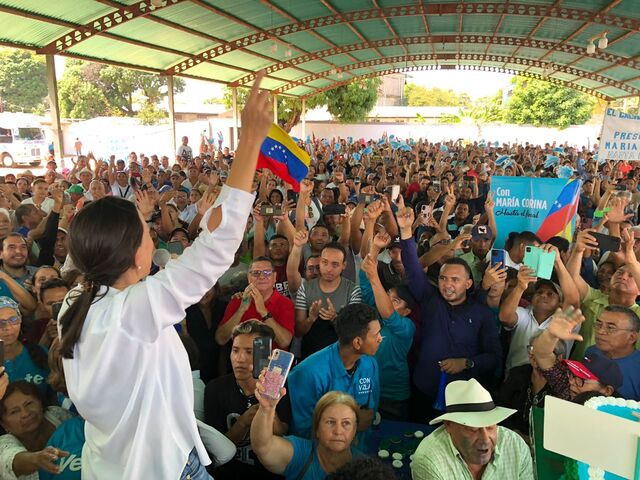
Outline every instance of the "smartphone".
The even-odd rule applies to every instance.
[[[379,199],[379,196],[374,194],[368,194],[362,193],[358,195],[358,202],[367,205]]]
[[[618,237],[603,234],[595,232],[590,233],[596,240],[601,254],[605,252],[605,251],[618,252],[621,246],[621,239]]]
[[[268,366],[272,348],[272,341],[271,337],[256,337],[253,341],[253,378],[258,378],[263,369]]]
[[[359,177],[355,177],[353,180],[354,184],[359,184],[361,183],[361,179]]]
[[[58,321],[59,313],[61,309],[62,305],[62,302],[57,302],[53,304],[52,305],[52,319],[56,321]]]
[[[440,181],[433,181],[431,185],[433,188],[435,192],[440,193],[441,189],[441,186]]]
[[[473,176],[465,175],[463,178],[464,181],[473,184],[475,180]]]
[[[280,390],[284,385],[294,359],[294,354],[279,349],[275,349],[272,354],[272,358],[269,362],[263,383],[265,391],[261,394],[274,399],[278,399],[280,396]]]
[[[549,280],[552,275],[556,256],[555,252],[546,252],[537,247],[531,246],[527,246],[525,249],[524,264],[533,270],[536,277]]]
[[[333,204],[331,205],[327,205],[323,210],[323,214],[326,215],[342,215],[346,213],[346,206],[343,204]]]
[[[262,204],[260,208],[260,215],[265,216],[275,216],[282,215],[282,209],[280,206],[276,206],[269,204]]]
[[[168,253],[180,255],[183,253],[184,249],[182,242],[178,241],[174,241],[172,242],[168,242],[167,246],[167,250],[170,252]]]
[[[220,171],[219,175],[219,179],[222,181],[226,181],[228,177],[228,172],[225,170],[221,171]]]
[[[424,221],[428,221],[432,214],[430,205],[425,204],[421,206],[420,214]]]
[[[392,185],[385,188],[385,194],[389,194],[391,202],[396,203],[400,193],[400,186],[398,185]]]
[[[625,184],[620,184],[620,183],[615,185],[615,190],[618,191],[627,191],[627,185]]]
[[[4,343],[1,339],[0,342],[0,364],[4,365]],[[7,372],[3,372],[2,375],[3,375]]]
[[[505,267],[506,254],[505,250],[501,249],[492,249],[491,252],[491,267],[494,267],[496,264],[501,263],[501,267]]]
[[[287,193],[287,201],[297,203],[297,193],[292,190],[288,190]]]

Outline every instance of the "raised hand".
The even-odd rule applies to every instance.
[[[583,323],[585,319],[580,309],[576,309],[570,307],[564,311],[558,309],[552,318],[547,328],[549,333],[558,339],[563,340],[567,340],[582,341],[584,337],[574,332],[574,328]]]
[[[273,122],[272,104],[271,97],[268,91],[259,89],[260,85],[266,73],[263,69],[257,75],[248,98],[241,114],[243,135],[250,135],[251,138],[265,138]]]
[[[391,236],[385,231],[380,231],[374,236],[373,241],[373,245],[376,249],[381,250],[386,249],[391,242]]]
[[[155,204],[146,191],[142,190],[135,190],[136,204],[140,212],[145,220],[149,219],[153,213],[155,209]]]
[[[586,229],[580,232],[579,232],[576,238],[576,244],[575,248],[577,252],[583,252],[588,249],[594,249],[598,248],[598,244],[596,238],[590,234],[596,231],[593,229]]]
[[[260,223],[264,222],[264,218],[260,213],[260,208],[262,204],[261,202],[258,202],[254,208],[252,212],[252,215],[255,222]]]
[[[314,185],[313,181],[312,181],[308,179],[303,179],[300,183],[300,189],[299,193],[302,195],[310,195],[313,191]]]
[[[205,214],[214,203],[218,196],[219,192],[214,188],[209,187],[205,192],[200,200],[196,203],[197,211],[199,215],[204,216]]]
[[[493,211],[495,207],[495,203],[493,197],[493,192],[489,192],[489,193],[485,202],[485,211]]]
[[[294,239],[294,247],[303,248],[304,246],[308,241],[308,232],[305,228],[304,230],[300,230],[295,234]]]
[[[377,266],[378,262],[377,261],[372,254],[368,253],[365,257],[361,265],[362,272],[363,270],[369,279],[370,278],[375,275],[377,275]]]
[[[384,212],[383,204],[379,201],[374,201],[368,205],[365,213],[365,217],[367,220],[375,222],[380,216]]]
[[[319,312],[319,316],[322,320],[329,321],[333,321],[337,315],[337,313],[330,298],[326,298],[327,308],[320,308]]]
[[[317,300],[313,302],[312,303],[309,310],[309,318],[314,322],[318,319],[321,306],[322,302],[321,300]]]
[[[396,215],[398,225],[401,230],[406,230],[410,231],[412,227],[415,217],[412,207],[405,207],[400,209],[399,209]]]
[[[537,277],[533,274],[534,270],[528,267],[523,265],[520,269],[517,275],[518,285],[520,289],[525,290],[527,289],[530,283],[537,281]]]

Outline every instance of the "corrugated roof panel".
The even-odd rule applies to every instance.
[[[580,77],[574,80],[575,84],[583,86],[590,88],[596,88],[601,86],[604,85],[600,82]]]
[[[622,81],[640,76],[640,71],[624,66],[618,66],[604,72],[601,74],[621,81]]]
[[[558,78],[565,81],[574,81],[577,77],[574,75],[569,74],[562,72],[555,72],[553,75],[554,78]]]
[[[461,53],[484,54],[487,48],[487,44],[470,43],[461,44]],[[497,54],[496,52],[490,51],[490,53]],[[504,47],[507,48],[511,47]]]
[[[504,20],[498,32],[500,34],[511,36],[517,36],[526,37],[533,29],[537,24],[539,20],[539,17],[532,17],[516,15],[505,15]]]
[[[0,28],[0,40],[9,43],[38,47],[44,46],[60,36],[68,32],[68,29],[55,25],[28,19],[14,15],[0,12],[0,24],[3,28]]]
[[[279,26],[289,24],[290,20],[271,9],[266,4],[252,0],[236,0],[224,2],[221,7],[221,1],[201,0],[221,10],[224,10],[230,14],[251,24],[259,28],[266,30]],[[228,22],[233,22],[233,20],[227,19]]]
[[[421,16],[406,16],[402,17],[389,18],[389,22],[399,36],[405,37],[425,35],[426,34],[423,20]]]
[[[228,65],[233,68],[235,66],[257,71],[272,64],[270,61],[240,50],[237,50],[216,58],[215,61]]]
[[[581,0],[563,0],[562,7],[569,8],[576,8],[584,10],[595,11],[601,10],[610,4],[612,0],[587,0],[589,1]]]
[[[553,41],[551,40],[561,41],[566,38],[582,26],[583,22],[566,19],[551,18],[545,21],[535,35],[535,38],[539,39],[543,39],[547,41]]]
[[[605,87],[597,91],[611,97],[628,97],[630,94],[627,92],[614,87]]]
[[[329,48],[331,48],[331,45],[317,37],[308,31],[303,31],[280,37],[293,46],[312,52]]]
[[[451,34],[457,33],[458,29],[458,15],[443,15],[441,16],[433,15],[426,16],[430,31],[432,35],[436,35]]]
[[[462,33],[493,32],[498,24],[500,16],[498,15],[479,15],[475,16],[469,15],[464,15]]]
[[[324,57],[324,60],[339,67],[339,66],[343,66],[348,65],[354,63],[354,62],[351,58],[344,54],[334,55]],[[324,70],[331,68],[327,64],[323,64],[325,66],[321,69]],[[358,57],[353,57],[356,58]]]
[[[612,64],[609,62],[590,57],[586,57],[581,60],[572,66],[580,69],[592,72],[609,66]]]
[[[326,16],[328,13],[325,6],[318,2],[306,2],[303,8],[296,8],[299,4],[290,0],[271,0],[270,3],[287,12],[292,16],[302,21],[308,19]]]
[[[518,57],[529,59],[538,59],[542,57],[546,52],[546,51],[542,49],[526,47],[523,47],[518,50]]]
[[[363,49],[365,50],[361,50],[350,52],[351,55],[356,58],[360,61],[364,61],[371,60],[377,58],[379,58],[379,56],[374,50],[370,49]]]
[[[488,54],[492,54],[506,56],[510,56],[516,51],[517,47],[507,45],[503,45],[489,44]],[[484,45],[485,48],[488,45]]]
[[[103,15],[116,10],[98,2],[90,1],[84,1],[79,9],[78,0],[56,0],[52,1],[40,0],[0,0],[0,5],[51,17],[56,19],[69,21],[73,23],[84,24],[89,22]]]
[[[388,57],[393,56],[404,55],[404,49],[400,46],[396,46],[392,47],[381,47],[377,49],[385,56]]]
[[[188,74],[218,81],[222,83],[229,82],[243,75],[243,72],[230,68],[222,67],[218,65],[214,65],[208,62],[204,62],[188,70]],[[270,88],[265,85],[269,82],[277,83],[273,79],[264,78],[265,88]]]
[[[304,64],[304,69],[316,73],[324,71],[330,67],[324,62],[319,60],[314,60]],[[338,65],[337,60],[345,56],[333,56],[329,61],[334,64]],[[345,57],[346,61],[341,64],[350,63],[351,61]]]
[[[635,33],[637,34],[626,36],[625,34],[625,39],[619,42],[615,42],[611,40],[609,42],[610,45],[607,47],[607,51],[612,53],[618,55],[626,57],[632,57],[640,55],[640,33]],[[621,36],[615,37],[612,36],[611,39],[619,38]]]
[[[338,24],[315,29],[317,32],[332,42],[338,45],[343,45],[357,43],[361,41],[357,35],[344,24]]]
[[[310,74],[297,69],[291,68],[285,68],[287,69],[280,70],[276,73],[273,74],[290,81],[305,77]]]
[[[110,33],[163,47],[169,45],[173,49],[183,51],[190,54],[196,54],[203,50],[219,45],[201,37],[180,32],[182,35],[175,35],[177,30],[145,18],[140,18],[135,20],[110,29]]]
[[[183,60],[183,56],[171,54],[137,46],[133,46],[123,42],[118,42],[98,36],[95,36],[81,43],[77,44],[68,50],[69,52],[99,60],[101,59],[110,61],[114,61],[160,69],[164,69]]]
[[[289,93],[293,95],[302,96],[304,96],[308,94],[313,93],[314,89],[306,87],[307,86],[301,86],[295,88],[288,92]]]
[[[640,9],[638,6],[637,0],[623,0],[623,1],[610,10],[612,14],[624,17],[640,19]]]
[[[376,20],[372,20],[357,22],[353,22],[352,25],[368,40],[381,40],[394,37],[382,20],[374,19]]]

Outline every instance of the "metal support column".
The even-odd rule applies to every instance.
[[[237,149],[238,139],[238,125],[237,92],[237,88],[233,86],[232,91],[232,102],[233,124],[233,132],[231,149],[235,151]]]
[[[60,121],[60,116],[58,98],[58,92],[55,65],[55,59],[54,55],[46,55],[46,68],[48,95],[50,107],[51,127],[53,133],[54,153],[55,157],[60,163],[60,168],[64,168],[64,143],[63,134]],[[46,159],[47,152],[41,152]]]
[[[278,112],[277,95],[273,94],[272,96],[273,106],[273,123],[278,124]]]
[[[173,76],[167,76],[168,97],[169,111],[169,120],[171,128],[172,142],[171,144],[173,153],[171,159],[174,160],[177,149],[176,129],[175,120],[174,95],[174,80]]]
[[[306,141],[306,100],[304,97],[302,100],[301,123],[302,121],[302,139]]]

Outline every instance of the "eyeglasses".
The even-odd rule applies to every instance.
[[[620,328],[612,324],[606,324],[596,319],[594,326],[595,330],[599,330],[606,335],[614,334],[620,331],[634,331],[631,329]]]
[[[21,318],[17,316],[13,316],[6,319],[0,319],[0,329],[3,329],[8,327],[17,325],[21,320]]]
[[[572,375],[571,379],[572,379],[575,384],[578,388],[582,388],[585,384],[586,383],[599,383],[599,381],[595,380],[586,380],[582,378],[575,375]]]
[[[273,274],[273,270],[265,269],[267,270],[253,270],[249,271],[249,274],[253,277],[257,278],[260,277],[264,278],[268,278]]]

